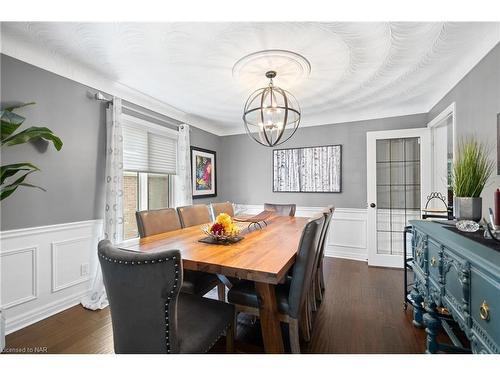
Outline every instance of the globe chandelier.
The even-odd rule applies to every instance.
[[[265,75],[270,81],[267,87],[261,88],[254,91],[248,98],[244,108],[243,119],[245,128],[247,133],[253,140],[262,145],[268,147],[273,147],[282,144],[291,138],[295,133],[299,126],[301,116],[301,112],[299,104],[296,98],[289,92],[273,84],[273,80],[277,74],[275,71],[267,71]]]

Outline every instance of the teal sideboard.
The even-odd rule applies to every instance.
[[[469,340],[473,353],[500,353],[500,252],[446,229],[442,224],[423,220],[410,221],[412,228],[412,239],[413,267],[415,282],[411,296],[416,306],[414,310],[414,325],[427,327],[427,353],[435,353],[441,349],[436,337],[441,325],[439,312],[444,308],[458,324]]]

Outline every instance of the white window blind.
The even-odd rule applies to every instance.
[[[130,171],[169,174],[176,174],[177,158],[177,139],[176,132],[170,129],[127,115],[122,115],[123,123],[124,169]]]

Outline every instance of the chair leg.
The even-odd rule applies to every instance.
[[[229,353],[235,353],[235,344],[234,344],[236,332],[236,328],[233,321],[233,323],[228,327],[226,334],[226,352]]]
[[[314,277],[313,280],[312,286],[310,292],[311,308],[313,312],[316,312],[318,310],[318,306],[315,294],[316,284],[316,277]]]
[[[289,334],[291,350],[292,354],[300,354],[300,349],[299,330],[299,324],[298,320],[293,318],[289,318]]]
[[[222,282],[217,285],[218,295],[219,302],[220,301],[225,302],[225,286]]]
[[[306,304],[304,304],[304,307],[300,322],[303,340],[309,343],[311,335],[310,331],[309,314],[309,309],[306,301]]]
[[[308,298],[310,302],[309,303],[309,308],[307,312],[308,314],[308,320],[309,336],[310,336],[312,331],[313,321],[312,308],[310,294],[309,294],[307,298]]]
[[[325,284],[323,268],[323,260],[322,258],[319,269],[320,279],[320,286],[322,291],[326,290],[325,289]]]
[[[319,303],[320,305],[323,300],[323,291],[321,287],[321,272],[319,268],[318,271],[316,275],[315,288],[315,298]]]

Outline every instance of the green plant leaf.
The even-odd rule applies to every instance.
[[[4,108],[5,111],[7,111],[11,112],[16,109],[22,108],[27,106],[37,104],[34,102],[30,102],[28,103],[27,103],[15,105],[8,107]]]
[[[12,194],[20,186],[24,186],[36,188],[37,188],[44,191],[46,190],[42,188],[41,187],[25,183],[24,182],[25,178],[30,174],[34,172],[35,172],[35,170],[31,170],[26,173],[20,177],[12,183],[8,185],[1,186],[0,191],[0,201],[3,200]]]
[[[18,129],[20,125],[24,122],[25,118],[12,112],[7,111],[3,110],[5,111],[0,111],[1,131],[1,139],[2,141],[6,138],[10,136],[14,131]]]
[[[22,171],[28,171],[32,170],[35,171],[39,171],[40,169],[34,165],[30,163],[16,163],[18,164],[13,164],[1,166],[0,169],[0,184],[3,184],[5,180],[6,179]]]
[[[63,143],[60,138],[53,134],[51,130],[45,127],[31,127],[24,130],[5,139],[2,139],[2,145],[9,146],[26,143],[32,140],[42,138],[53,143],[55,148],[59,151],[62,147]]]
[[[485,143],[481,143],[471,136],[460,140],[455,161],[453,166],[452,181],[454,196],[459,197],[479,197],[493,171],[494,165],[494,161],[488,158],[491,150]]]

